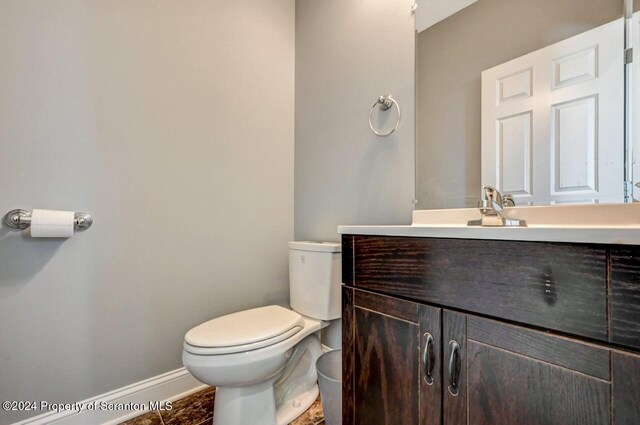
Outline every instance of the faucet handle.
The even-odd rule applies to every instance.
[[[483,185],[481,195],[481,200],[478,206],[480,210],[486,213],[494,211],[498,211],[502,209],[503,203],[503,199],[499,191],[495,188],[491,186]]]
[[[514,207],[516,206],[515,201],[512,195],[508,194],[506,194],[502,196],[502,206],[506,208],[507,207]]]
[[[497,203],[501,205],[502,203],[502,196],[498,190],[494,187],[486,185],[485,184],[482,188],[482,194],[481,196],[483,200],[492,200]]]

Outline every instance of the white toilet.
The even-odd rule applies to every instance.
[[[315,366],[316,360],[323,352],[317,332],[341,316],[341,268],[340,243],[289,242],[290,309],[274,305],[234,313],[211,320],[192,329],[186,334],[183,349],[183,363],[192,375],[205,384],[217,387],[213,425],[286,425],[305,412],[318,396],[317,376]]]

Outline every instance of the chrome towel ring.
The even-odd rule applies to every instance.
[[[391,94],[386,94],[379,97],[376,101],[371,108],[369,115],[369,123],[370,127],[374,134],[381,137],[386,137],[392,134],[398,127],[400,123],[401,117],[401,111],[398,102],[393,98]],[[391,130],[386,133],[379,132],[375,129],[372,122],[372,116],[374,111],[377,106],[379,106],[381,111],[387,111],[395,105],[398,111],[398,117],[397,121],[395,125]]]

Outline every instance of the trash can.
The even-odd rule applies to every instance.
[[[326,352],[318,358],[316,365],[322,405],[325,421],[325,425],[342,425],[342,349]]]

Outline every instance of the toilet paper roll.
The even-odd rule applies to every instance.
[[[74,232],[74,211],[65,211],[45,210],[33,209],[31,217],[31,237],[38,238],[67,238],[73,236]]]

